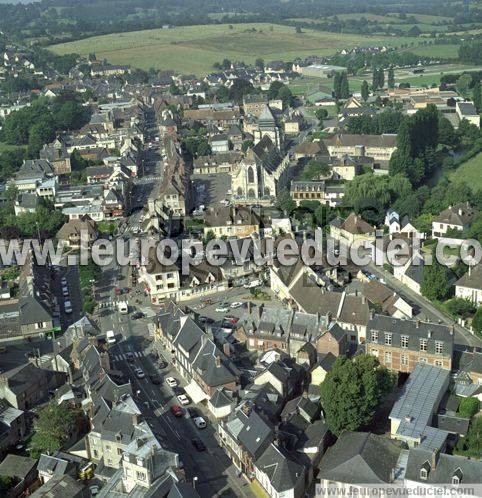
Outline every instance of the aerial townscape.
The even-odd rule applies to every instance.
[[[125,0],[0,0],[0,498],[175,498],[218,497],[301,498],[360,496],[482,496],[482,3],[477,0]]]

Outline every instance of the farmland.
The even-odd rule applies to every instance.
[[[58,54],[77,53],[84,55],[94,52],[98,59],[105,59],[114,64],[128,64],[145,70],[151,67],[188,73],[205,74],[212,71],[213,64],[225,58],[252,63],[259,57],[269,60],[289,60],[299,56],[316,55],[330,55],[341,49],[361,45],[373,45],[393,43],[403,43],[404,39],[390,40],[382,36],[370,37],[359,35],[340,34],[306,29],[301,33],[296,33],[293,27],[264,23],[226,25],[225,24],[178,27],[173,29],[160,29],[121,33],[92,37],[76,41],[50,46],[51,50]]]

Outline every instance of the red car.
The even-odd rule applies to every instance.
[[[184,413],[182,408],[181,407],[177,405],[173,405],[170,409],[172,414],[176,417],[182,417]]]
[[[118,287],[116,287],[115,290],[115,294],[116,296],[120,296],[122,293],[122,289]]]
[[[225,320],[229,321],[230,323],[235,324],[239,321],[239,318],[236,317],[231,315],[227,315],[225,318]]]

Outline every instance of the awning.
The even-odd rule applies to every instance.
[[[200,402],[209,398],[209,397],[199,386],[196,382],[192,380],[190,383],[185,386],[185,390],[194,403],[196,404]]]

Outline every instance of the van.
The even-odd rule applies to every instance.
[[[108,343],[111,344],[115,344],[116,342],[116,340],[115,335],[113,330],[110,330],[106,332],[106,338]]]
[[[128,314],[128,303],[125,301],[119,301],[118,305],[118,309],[121,314]]]
[[[257,287],[261,285],[261,283],[259,279],[256,279],[252,281],[245,284],[244,283],[244,288],[250,289],[248,288],[253,288]]]

